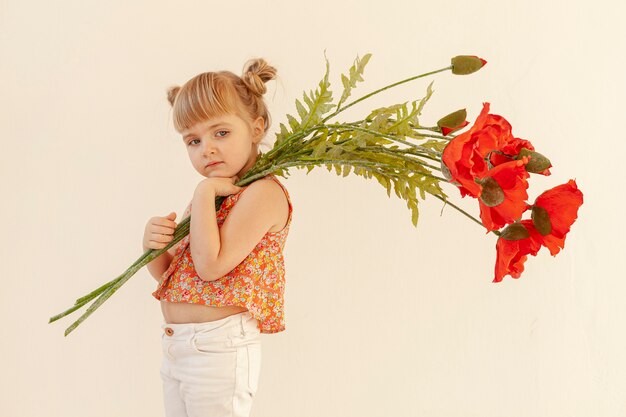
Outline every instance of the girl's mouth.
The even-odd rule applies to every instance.
[[[217,162],[213,162],[206,165],[207,169],[209,167],[213,167],[223,162],[219,161]]]

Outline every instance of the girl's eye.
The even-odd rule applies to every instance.
[[[225,130],[221,130],[223,131],[219,131],[215,132],[217,133],[219,137],[225,137],[229,132]],[[194,141],[199,141],[199,139],[193,139],[188,142],[189,145],[192,145]],[[219,135],[219,133],[225,133],[225,135]]]

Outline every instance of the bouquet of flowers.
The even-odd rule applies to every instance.
[[[418,192],[423,201],[427,193],[450,205],[497,237],[494,282],[500,282],[506,274],[519,279],[529,254],[535,256],[543,245],[555,256],[563,247],[566,236],[577,217],[577,211],[584,201],[574,179],[545,191],[531,204],[527,203],[528,179],[531,173],[547,176],[552,166],[548,158],[537,152],[530,141],[514,137],[511,126],[504,117],[489,113],[490,103],[483,103],[483,109],[469,130],[459,134],[453,134],[468,125],[466,110],[461,109],[440,118],[435,126],[421,126],[418,117],[433,92],[431,81],[424,98],[375,109],[361,120],[349,122],[331,122],[327,121],[350,107],[387,89],[440,72],[449,71],[456,75],[468,75],[480,70],[487,62],[478,56],[466,55],[453,57],[449,66],[402,80],[381,88],[350,102],[346,102],[358,82],[363,81],[362,74],[372,54],[367,53],[361,59],[357,56],[347,75],[341,74],[343,90],[339,101],[334,105],[329,80],[329,64],[326,58],[326,72],[317,89],[303,94],[303,101],[295,100],[299,119],[287,113],[288,126],[281,123],[273,149],[259,156],[255,165],[235,185],[243,186],[271,173],[284,177],[288,177],[290,168],[307,168],[307,174],[315,167],[324,167],[344,177],[352,173],[369,179],[373,177],[384,187],[390,197],[392,187],[397,197],[406,200],[414,227],[418,222]],[[77,299],[71,308],[50,318],[49,324],[68,315],[95,299],[85,312],[64,332],[67,336],[140,269],[189,234],[191,216],[178,223],[171,243],[161,249],[147,250],[122,274],[86,295]],[[471,196],[477,200],[480,212],[480,220],[450,202],[441,187],[441,182],[455,184],[462,197]],[[218,210],[225,197],[216,197],[215,205]],[[522,215],[529,210],[531,218],[522,220]]]

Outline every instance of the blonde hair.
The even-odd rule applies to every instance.
[[[271,124],[271,118],[262,95],[267,91],[265,83],[270,80],[276,78],[276,69],[268,64],[263,58],[255,58],[247,61],[244,65],[242,75],[238,76],[230,71],[205,72],[197,75],[189,80],[182,86],[172,86],[167,89],[167,99],[172,106],[174,127],[180,133],[198,123],[226,114],[234,114],[243,118],[251,128],[251,123],[259,117],[264,118],[264,136]]]

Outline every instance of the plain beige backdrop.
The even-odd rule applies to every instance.
[[[353,99],[393,82],[447,66],[454,55],[476,54],[489,62],[480,72],[463,78],[447,72],[391,89],[342,113],[341,121],[357,120],[376,107],[422,98],[431,80],[435,92],[420,116],[425,125],[450,112],[465,107],[472,123],[485,101],[512,124],[514,136],[528,139],[553,162],[551,177],[531,176],[530,201],[543,191],[575,177],[585,199],[562,252],[552,258],[545,249],[527,261],[523,277],[492,284],[496,237],[430,195],[420,202],[420,220],[414,229],[407,205],[376,182],[352,175],[344,179],[325,169],[294,170],[285,181],[294,202],[293,222],[286,248],[286,332],[264,336],[261,382],[252,415],[256,417],[386,416],[473,417],[609,417],[626,415],[626,356],[624,284],[623,155],[624,48],[623,9],[618,1],[436,1],[426,2],[156,1],[0,1],[0,6],[0,190],[2,197],[1,297],[0,414],[12,417],[163,416],[160,367],[161,309],[151,294],[157,283],[144,268],[67,338],[62,333],[80,313],[48,325],[48,318],[70,307],[76,299],[117,276],[141,254],[141,240],[147,218],[176,211],[179,217],[200,181],[172,124],[164,90],[201,72],[227,69],[239,74],[246,59],[262,56],[278,69],[279,80],[268,83],[266,99],[274,120],[268,139],[270,143],[286,114],[296,115],[294,100],[317,86],[325,71],[324,48],[330,62],[332,89],[337,100],[341,93],[340,73],[346,73],[357,55],[373,54]],[[445,190],[457,204],[478,217],[477,204],[446,183]]]

